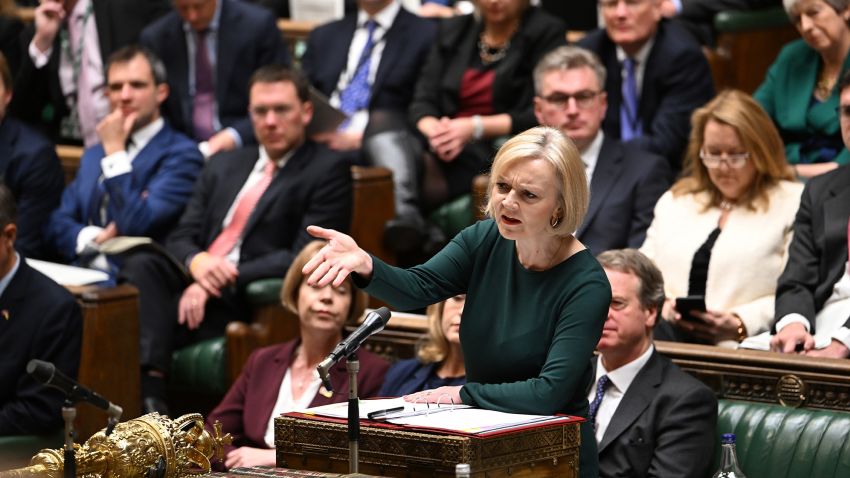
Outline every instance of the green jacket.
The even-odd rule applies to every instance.
[[[786,44],[768,71],[764,81],[754,94],[754,98],[762,105],[774,121],[786,145],[787,161],[792,164],[818,162],[814,151],[805,158],[801,158],[800,145],[808,137],[815,135],[835,138],[840,145],[841,137],[837,108],[839,104],[839,92],[836,85],[827,101],[810,104],[821,64],[821,56],[801,39]],[[850,152],[845,148],[840,148],[840,152],[833,160],[840,164],[850,163]],[[850,67],[850,55],[843,64],[839,79]]]

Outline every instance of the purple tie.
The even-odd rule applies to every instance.
[[[195,32],[195,92],[193,100],[193,121],[195,140],[204,141],[210,138],[215,132],[213,127],[214,105],[214,88],[213,73],[209,58],[206,38],[208,30]]]
[[[623,63],[623,67],[625,74],[622,84],[622,101],[620,109],[621,141],[627,141],[641,136],[642,132],[641,124],[637,115],[638,105],[638,98],[636,76],[635,72],[636,62],[630,58],[626,58]]]

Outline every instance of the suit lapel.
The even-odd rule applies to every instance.
[[[384,40],[384,48],[378,68],[373,86],[370,88],[372,92],[380,91],[381,86],[386,78],[393,69],[392,67],[405,52],[407,47],[407,36],[405,32],[407,20],[405,16],[407,12],[402,8],[398,13],[392,24],[386,34]],[[374,98],[375,94],[371,94],[370,101]]]
[[[824,201],[824,221],[825,255],[833,263],[832,271],[839,277],[848,259],[847,229],[850,216],[850,166],[844,166],[843,178],[833,182],[833,186],[829,194],[829,198]]]
[[[622,147],[619,143],[612,140],[606,136],[603,141],[591,179],[591,188],[590,200],[588,211],[583,222],[578,231],[578,236],[582,235],[589,226],[605,201],[611,188],[616,182],[622,172],[621,163],[624,157]]]
[[[277,172],[268,187],[264,192],[250,216],[242,234],[243,238],[247,236],[260,219],[279,196],[280,191],[290,188],[294,180],[298,178],[298,172],[305,164],[310,146],[304,143],[286,163],[282,169]]]
[[[340,76],[347,67],[348,55],[349,53],[348,48],[328,48],[322,54],[329,73],[328,77],[328,90],[326,96],[332,95],[337,86]],[[342,45],[350,45],[356,30],[357,22],[357,15],[349,15],[344,17],[340,25],[340,34],[336,39]],[[353,75],[353,71],[346,74]]]
[[[658,357],[658,352],[654,351],[647,363],[639,372],[620,402],[611,420],[599,445],[599,453],[603,452],[606,447],[626,431],[651,403],[662,380],[663,364]]]
[[[264,377],[267,386],[261,387],[260,397],[257,401],[259,410],[257,412],[259,417],[264,419],[261,422],[263,431],[270,419],[278,398],[281,384],[287,371],[292,366],[294,351],[300,342],[300,338],[292,341],[282,344],[277,352],[272,359],[273,366],[268,367],[269,375]],[[261,369],[267,367],[267,364],[260,364]]]
[[[241,25],[242,17],[241,13],[237,12],[231,11],[229,1],[223,1],[216,43],[217,53],[215,96],[219,105],[223,104],[227,94],[228,85],[226,79],[230,78],[234,65],[240,42],[241,34],[244,28],[250,28],[250,26],[245,26]]]
[[[180,118],[183,126],[188,131],[192,131],[193,127],[192,110],[192,101],[189,92],[189,85],[188,54],[185,33],[178,17],[173,21],[177,24],[170,28],[166,29],[167,38],[165,44],[173,46],[174,62],[169,62],[168,68],[169,86],[172,90],[168,96],[176,98],[170,103],[179,106],[179,111],[171,112],[176,118]]]

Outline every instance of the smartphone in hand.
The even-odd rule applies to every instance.
[[[676,310],[680,313],[683,320],[688,320],[694,322],[704,322],[702,319],[694,315],[693,312],[705,312],[706,310],[704,296],[688,296],[686,297],[680,297],[676,299]]]

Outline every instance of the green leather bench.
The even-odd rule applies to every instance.
[[[28,466],[31,459],[39,450],[46,448],[62,448],[64,441],[62,429],[55,432],[56,433],[41,435],[13,436],[0,436],[0,471]]]
[[[736,433],[737,454],[742,470],[748,478],[846,478],[850,476],[850,413],[833,411],[786,407],[779,405],[720,399],[718,414],[718,436],[723,433]]]

